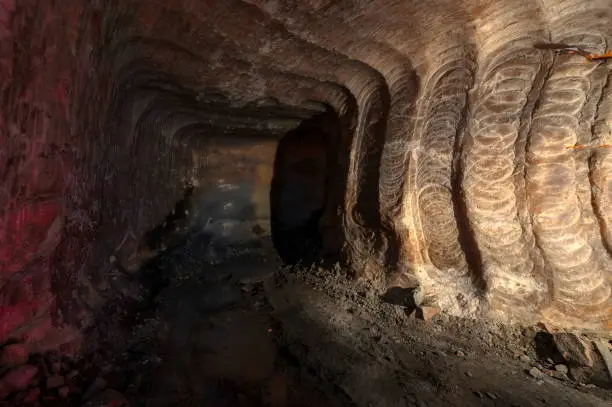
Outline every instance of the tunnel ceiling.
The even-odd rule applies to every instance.
[[[188,188],[216,180],[255,177],[252,198],[266,196],[277,141],[305,120],[313,120],[330,137],[325,217],[341,231],[344,258],[356,276],[373,282],[379,288],[417,284],[427,300],[451,314],[525,323],[544,322],[552,328],[610,332],[612,328],[612,90],[609,60],[590,62],[580,56],[533,48],[535,43],[571,43],[599,54],[609,49],[612,36],[612,0],[481,1],[477,0],[387,1],[264,0],[80,1],[0,0],[0,171],[3,187],[0,194],[0,265],[5,313],[0,338],[12,337],[31,318],[51,319],[46,336],[62,325],[62,334],[91,323],[90,312],[99,301],[98,288],[113,263],[135,258],[145,234],[160,224]],[[265,197],[252,213],[264,220]]]

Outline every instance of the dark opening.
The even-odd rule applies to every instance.
[[[319,260],[322,248],[322,242],[320,230],[320,222],[325,209],[328,194],[327,185],[330,165],[328,158],[329,135],[313,120],[303,122],[297,129],[288,133],[281,139],[276,153],[270,198],[271,208],[271,226],[273,243],[281,258],[286,264],[308,264]]]

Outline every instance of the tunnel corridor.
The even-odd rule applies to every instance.
[[[142,407],[477,406],[610,406],[612,399],[612,66],[606,52],[612,45],[612,0],[434,0],[299,0],[0,0],[0,407]],[[398,298],[384,300],[392,289]]]

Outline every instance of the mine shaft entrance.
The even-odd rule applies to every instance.
[[[298,127],[284,136],[279,143],[276,153],[270,198],[272,239],[275,247],[282,260],[288,264],[306,264],[314,262],[320,257],[322,248],[321,224],[328,199],[329,174],[332,167],[330,160],[330,134],[322,129],[319,121],[307,120]]]

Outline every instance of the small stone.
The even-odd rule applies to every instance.
[[[32,388],[34,389],[30,389],[24,399],[24,403],[27,404],[32,404],[36,402],[39,399],[41,392],[40,388]]]
[[[555,370],[558,372],[563,374],[567,374],[569,371],[568,367],[565,365],[561,364],[557,364],[556,366],[555,364]]]
[[[559,373],[553,370],[547,369],[541,369],[542,372],[546,375],[552,377],[554,377],[555,374],[557,374]]]
[[[480,398],[484,398],[484,394],[479,391],[474,391],[474,394]]]
[[[523,354],[519,356],[520,361],[527,363],[530,362],[531,359],[530,358],[528,355]]]
[[[455,352],[455,355],[459,357],[463,357],[465,356],[464,352],[463,352],[459,350]]]
[[[486,392],[487,397],[488,397],[493,400],[496,400],[497,399],[497,395],[491,392]]]
[[[65,383],[64,377],[59,375],[56,375],[49,377],[46,382],[46,385],[47,389],[51,389],[60,387],[64,385]]]
[[[551,370],[552,371],[548,371],[547,374],[552,377],[559,380],[567,380],[568,378],[566,374],[561,373],[557,371]]]
[[[60,397],[65,398],[70,394],[70,388],[67,386],[63,386],[57,390]]]
[[[20,344],[11,344],[13,345],[8,345],[3,348],[0,355],[0,365],[7,367],[14,367],[26,364],[28,360],[29,355],[27,349],[24,345]]]
[[[544,373],[537,368],[536,367],[532,367],[529,371],[529,374],[533,377],[537,379],[540,379],[544,377]]]
[[[38,368],[30,365],[23,365],[10,371],[0,379],[0,400],[14,392],[21,391],[27,388],[38,372]]]
[[[555,362],[551,359],[553,358],[547,358],[546,361],[548,364],[553,365],[554,363]]]
[[[558,333],[553,336],[558,349],[566,360],[571,363],[574,363],[581,366],[592,367],[593,365],[593,360],[590,346],[583,340],[575,334],[565,333]]]
[[[466,370],[465,375],[468,377],[473,377],[473,374],[471,372],[467,371]]]
[[[437,307],[425,306],[421,306],[423,307],[418,307],[416,310],[416,317],[420,319],[425,321],[429,321],[435,316],[440,313],[441,309]]]

